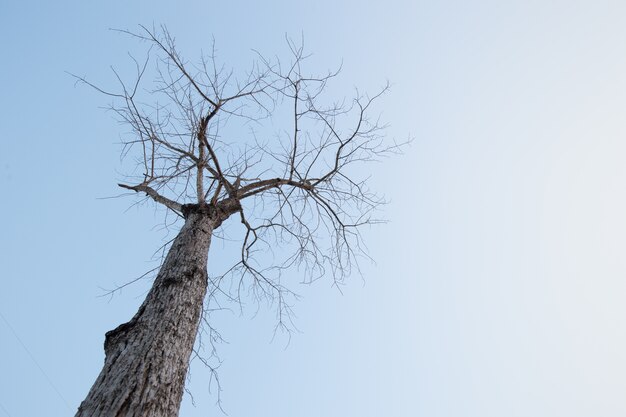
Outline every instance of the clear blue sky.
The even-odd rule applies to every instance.
[[[295,2],[97,1],[0,2],[1,63],[0,68],[0,215],[4,222],[0,236],[0,416],[71,416],[102,367],[104,333],[132,317],[147,287],[137,284],[111,300],[99,297],[104,289],[128,281],[153,266],[152,255],[167,238],[159,215],[150,206],[132,207],[133,199],[99,199],[117,194],[120,128],[103,109],[107,99],[75,84],[65,71],[110,83],[109,65],[127,64],[127,52],[142,47],[107,28],[135,28],[137,24],[166,24],[190,59],[214,38],[223,58],[235,68],[247,64],[252,48],[271,54],[284,51],[284,34],[303,35],[321,69],[343,63],[342,87],[373,90],[389,79],[394,87],[382,104],[391,137],[416,137],[406,155],[373,167],[374,185],[392,201],[385,211],[390,223],[368,233],[373,265],[367,264],[340,294],[324,281],[298,290],[304,299],[296,307],[298,329],[287,349],[281,337],[272,342],[273,316],[266,310],[247,309],[242,316],[226,313],[217,320],[228,343],[221,346],[224,408],[230,416],[494,417],[511,416],[623,417],[626,413],[626,337],[625,330],[626,248],[626,3],[619,1],[482,1]],[[218,415],[201,366],[193,368],[191,387],[196,406],[185,396],[181,417]],[[219,265],[219,246],[212,247],[208,264]]]

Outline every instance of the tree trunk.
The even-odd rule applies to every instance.
[[[104,366],[96,381],[78,410],[76,417],[174,417],[178,415],[191,353],[194,345],[207,285],[207,257],[212,232],[228,215],[210,206],[186,205],[183,209],[185,223],[173,243],[149,293],[133,318],[106,334],[104,346],[105,354]]]

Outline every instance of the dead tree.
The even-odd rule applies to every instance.
[[[136,79],[129,85],[118,76],[119,92],[106,91],[79,77],[82,82],[113,98],[112,111],[132,130],[123,152],[136,156],[139,169],[121,188],[138,193],[164,207],[184,221],[165,258],[144,302],[131,320],[106,333],[104,367],[75,416],[80,417],[177,416],[195,340],[202,321],[203,306],[221,297],[239,302],[244,292],[274,301],[280,327],[288,325],[293,292],[284,284],[289,267],[309,281],[326,276],[340,284],[363,254],[360,229],[375,222],[371,214],[383,203],[351,166],[372,161],[397,151],[399,145],[383,141],[384,126],[370,116],[372,103],[387,90],[387,86],[374,96],[362,95],[340,102],[329,102],[324,93],[337,72],[314,77],[304,73],[303,64],[306,59],[301,45],[288,41],[291,54],[289,65],[259,56],[249,72],[238,78],[217,65],[214,53],[192,64],[183,59],[167,29],[153,30],[142,27],[138,33],[124,32],[150,45],[149,57],[137,66]],[[241,247],[239,259],[226,275],[210,278],[207,272],[207,257],[212,236],[230,217],[240,221]],[[254,254],[280,247],[265,266]],[[269,140],[264,127],[278,122],[287,124]],[[146,91],[144,79],[154,63],[153,87]],[[232,126],[247,126],[249,136],[231,135]],[[142,98],[147,93],[152,105]]]

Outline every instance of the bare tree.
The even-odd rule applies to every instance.
[[[133,318],[106,334],[104,367],[75,416],[177,416],[196,337],[203,321],[212,329],[205,315],[220,299],[240,302],[245,295],[270,300],[276,308],[279,328],[288,328],[294,293],[285,285],[286,270],[291,268],[307,282],[326,276],[340,284],[364,254],[360,229],[377,221],[371,215],[384,202],[369,190],[366,183],[351,166],[376,160],[398,150],[398,144],[383,141],[384,125],[370,115],[372,104],[388,87],[371,96],[357,93],[353,100],[329,101],[325,96],[327,84],[336,77],[337,71],[314,77],[304,72],[305,57],[302,45],[288,40],[291,55],[288,65],[259,55],[243,78],[218,65],[214,52],[191,64],[180,55],[173,39],[165,28],[158,30],[142,27],[138,33],[122,31],[151,45],[146,61],[135,61],[137,74],[131,85],[114,71],[120,86],[118,92],[107,91],[78,76],[78,80],[113,98],[112,111],[132,130],[122,152],[136,157],[138,170],[120,187],[146,196],[184,221],[161,266],[148,295]],[[226,274],[210,278],[206,270],[210,240],[229,217],[240,221],[241,245],[238,260]],[[274,123],[287,123],[270,139],[263,139]],[[154,61],[154,83],[148,91],[143,85]],[[231,126],[245,126],[249,135],[244,136]]]

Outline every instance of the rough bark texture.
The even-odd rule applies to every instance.
[[[104,367],[86,398],[79,407],[76,417],[178,417],[189,360],[195,340],[207,286],[207,257],[212,232],[229,214],[210,206],[188,205],[183,207],[185,223],[172,245],[151,290],[133,318],[106,334]]]

